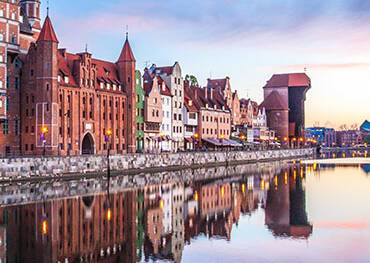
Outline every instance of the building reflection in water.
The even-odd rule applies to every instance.
[[[287,236],[295,238],[308,238],[311,234],[313,229],[312,225],[308,222],[306,207],[304,183],[305,177],[305,171],[303,166],[298,167],[293,167],[288,171],[286,171],[279,175],[276,175],[273,179],[273,184],[268,191],[265,212],[265,223],[275,236]]]
[[[183,248],[199,236],[215,239],[232,240],[232,227],[237,224],[242,216],[250,215],[258,209],[265,209],[265,225],[276,236],[287,236],[295,238],[308,238],[312,231],[312,225],[308,222],[305,204],[304,169],[299,167],[284,170],[280,175],[268,174],[261,174],[254,176],[240,176],[236,179],[211,180],[191,183],[170,183],[154,185],[133,189],[60,199],[15,206],[0,207],[0,262],[133,262],[155,260],[169,260],[181,263]]]

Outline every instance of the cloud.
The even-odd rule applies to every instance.
[[[315,228],[331,228],[350,229],[359,230],[359,229],[363,230],[364,229],[368,229],[370,228],[370,224],[366,222],[351,222],[333,221],[322,221],[318,222],[315,222],[314,224]]]
[[[323,64],[320,63],[316,64],[295,64],[289,65],[275,66],[274,69],[287,70],[301,70],[305,69],[310,70],[332,70],[345,69],[343,70],[350,69],[359,69],[370,68],[370,63],[321,63]]]

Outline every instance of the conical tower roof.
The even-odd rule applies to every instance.
[[[126,36],[126,40],[124,44],[123,48],[119,57],[118,62],[134,62],[136,61],[130,45],[127,34]]]
[[[59,42],[56,35],[51,21],[48,15],[45,20],[42,28],[37,41],[46,41],[59,43]]]

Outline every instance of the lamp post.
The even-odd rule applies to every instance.
[[[195,151],[198,145],[199,134],[197,133],[196,132],[193,136],[194,138],[194,142],[193,145]]]
[[[295,144],[297,140],[298,139],[294,137],[292,140],[293,142],[293,150],[295,148]]]
[[[110,143],[110,139],[112,135],[112,130],[110,129],[109,128],[106,132],[105,137],[105,141],[107,144],[107,175],[109,181],[110,178],[110,147],[111,147]]]
[[[40,139],[43,144],[43,156],[47,155],[46,154],[46,136],[48,132],[48,128],[47,126],[43,126],[41,129],[41,132]]]
[[[300,137],[299,140],[300,143],[299,144],[300,147],[298,148],[303,148],[301,146],[303,145],[304,139],[303,137]]]
[[[242,147],[244,148],[244,144],[246,139],[246,137],[242,132],[241,134],[240,132],[239,137],[242,143]]]
[[[226,165],[227,168],[229,164],[228,161],[228,149],[226,148],[225,156],[227,157],[225,159]],[[220,143],[222,144],[223,143],[224,135],[220,135]]]

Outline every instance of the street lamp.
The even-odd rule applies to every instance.
[[[48,222],[46,218],[42,220],[41,225],[41,232],[43,236],[47,235],[48,233]]]
[[[300,144],[299,142],[299,148],[301,148],[303,144],[304,140],[303,137],[300,137],[299,140]]]
[[[41,134],[40,139],[43,144],[43,156],[47,155],[46,154],[46,136],[48,132],[48,128],[47,126],[43,126],[41,129]]]
[[[297,138],[293,137],[292,142],[293,140],[293,148],[295,148],[295,143],[297,140]]]
[[[165,137],[164,133],[161,132],[160,135],[160,139],[159,137],[160,141],[160,151],[162,154],[163,150],[163,142]]]
[[[193,135],[194,139],[194,144],[193,142],[194,145],[193,146],[195,151],[198,145],[199,134],[197,133],[196,133]]]
[[[112,131],[113,130],[109,129],[106,131],[105,138],[105,142],[106,142],[108,147],[107,150],[107,175],[109,181],[110,178],[110,147],[111,147],[110,143],[110,139],[112,135]]]

